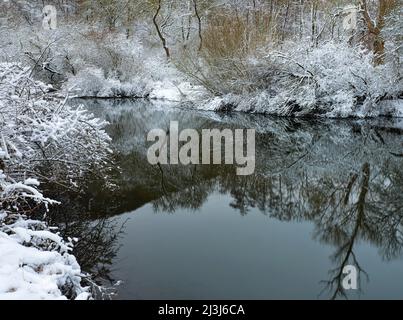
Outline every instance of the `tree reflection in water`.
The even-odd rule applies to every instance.
[[[113,279],[111,276],[112,271],[111,267],[120,247],[119,244],[119,239],[122,235],[124,230],[124,224],[120,223],[112,218],[95,216],[91,205],[93,200],[87,196],[90,194],[89,189],[81,193],[77,193],[70,190],[62,189],[58,186],[53,185],[49,183],[46,187],[48,188],[47,194],[51,195],[55,199],[61,200],[61,205],[55,206],[47,214],[46,219],[50,226],[57,226],[59,231],[65,239],[78,237],[74,247],[73,253],[80,265],[83,272],[88,275],[84,280],[84,284],[90,286],[95,298],[100,299],[111,299],[115,293],[118,284],[117,279]]]
[[[343,267],[352,263],[358,270],[359,280],[368,279],[364,266],[360,264],[354,251],[358,242],[366,242],[377,247],[382,258],[389,261],[401,256],[403,223],[403,184],[402,131],[394,129],[392,120],[364,121],[320,121],[273,119],[262,116],[200,113],[156,107],[140,102],[127,105],[103,106],[101,102],[94,102],[89,108],[110,122],[109,132],[113,136],[120,171],[114,178],[117,186],[115,192],[109,193],[94,182],[85,195],[73,201],[77,206],[88,208],[89,217],[99,219],[133,211],[147,203],[152,203],[156,212],[174,213],[177,209],[198,210],[212,193],[230,194],[233,200],[230,205],[243,215],[247,215],[251,208],[255,208],[269,217],[284,221],[310,221],[314,226],[314,238],[322,243],[334,246],[335,250],[331,257],[333,268],[329,272],[329,279],[323,281],[324,289],[330,293],[329,298],[348,297],[342,286]],[[150,129],[165,128],[171,120],[179,121],[181,127],[200,130],[206,128],[256,128],[256,171],[253,175],[244,177],[236,176],[235,166],[226,165],[216,166],[150,166],[146,158],[147,147],[146,136]],[[89,234],[88,242],[98,242],[100,246],[89,251],[85,240],[82,247],[77,254],[91,262],[87,270],[94,268],[93,262],[98,259],[107,266],[113,258],[116,240],[108,230],[107,224],[96,231],[88,231],[93,222],[86,222],[84,231],[74,230],[69,234]],[[109,270],[100,268],[99,273],[106,275]]]

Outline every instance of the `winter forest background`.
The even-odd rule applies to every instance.
[[[164,98],[191,102],[200,108],[221,109],[234,109],[243,111],[284,115],[326,114],[331,117],[372,116],[397,112],[390,103],[380,109],[383,101],[402,97],[401,68],[402,0],[347,1],[293,1],[289,0],[245,1],[230,0],[148,1],[89,0],[85,1],[47,1],[57,9],[57,29],[43,30],[43,1],[3,1],[1,5],[2,37],[1,58],[5,61],[20,61],[34,68],[33,75],[45,82],[80,96],[115,97],[141,97]]]
[[[330,118],[403,117],[402,45],[403,29],[403,0],[347,0],[333,1],[311,0],[56,0],[41,1],[0,0],[0,252],[0,298],[38,298],[87,299],[105,291],[93,282],[90,274],[83,274],[71,250],[77,239],[64,239],[47,224],[46,215],[58,202],[42,194],[40,183],[52,183],[67,189],[79,190],[86,175],[96,172],[107,188],[111,188],[106,177],[114,169],[110,138],[105,131],[106,124],[83,109],[70,105],[69,98],[140,98],[178,103],[185,108],[225,112],[237,111],[281,116]]]

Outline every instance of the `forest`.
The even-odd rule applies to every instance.
[[[77,1],[47,1],[51,9],[44,10],[43,1],[8,1],[1,4],[1,40],[0,57],[2,61],[17,61],[34,68],[33,76],[71,95],[83,97],[129,97],[174,100],[195,108],[222,111],[239,111],[289,116],[366,117],[400,115],[402,91],[402,4],[401,0],[322,1],[318,0],[194,0],[185,1],[165,0],[95,0]]]

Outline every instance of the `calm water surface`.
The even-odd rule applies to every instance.
[[[131,102],[83,101],[89,110],[110,122],[108,131],[112,137],[118,166],[111,174],[114,185],[110,191],[97,179],[90,181],[87,193],[79,196],[63,195],[64,207],[60,208],[66,219],[57,218],[67,233],[81,232],[82,240],[75,251],[84,269],[99,275],[99,279],[124,281],[117,289],[117,299],[246,299],[299,298],[310,299],[351,298],[403,298],[403,156],[403,136],[391,120],[353,121],[275,119],[263,116],[239,114],[216,114],[169,107],[141,101]],[[171,120],[179,121],[181,129],[234,128],[256,128],[256,171],[252,176],[242,177],[236,175],[235,166],[227,165],[177,166],[153,166],[148,164],[146,156],[149,145],[146,141],[147,132],[155,128],[168,129]],[[343,291],[340,286],[344,276],[341,272],[346,265],[356,265],[359,275],[359,291]],[[67,211],[86,212],[82,215],[68,215]]]

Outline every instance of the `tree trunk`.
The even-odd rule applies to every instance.
[[[382,36],[382,31],[385,25],[385,17],[393,10],[396,5],[396,0],[378,0],[379,3],[376,23],[370,17],[369,13],[366,0],[360,0],[361,7],[366,25],[368,30],[367,40],[367,44],[369,48],[375,53],[375,58],[374,62],[376,66],[384,63],[385,47],[385,42]]]
[[[157,21],[157,18],[160,12],[161,8],[161,4],[162,0],[159,0],[157,10],[153,18],[153,22],[155,26],[157,33],[161,41],[167,57],[169,60],[170,56],[170,52],[168,46],[167,48],[166,40],[161,31]]]
[[[198,34],[200,42],[199,45],[199,51],[201,51],[203,46],[202,28],[202,23],[201,18],[199,13],[197,4],[197,0],[193,0],[195,14],[197,18],[198,24]]]

